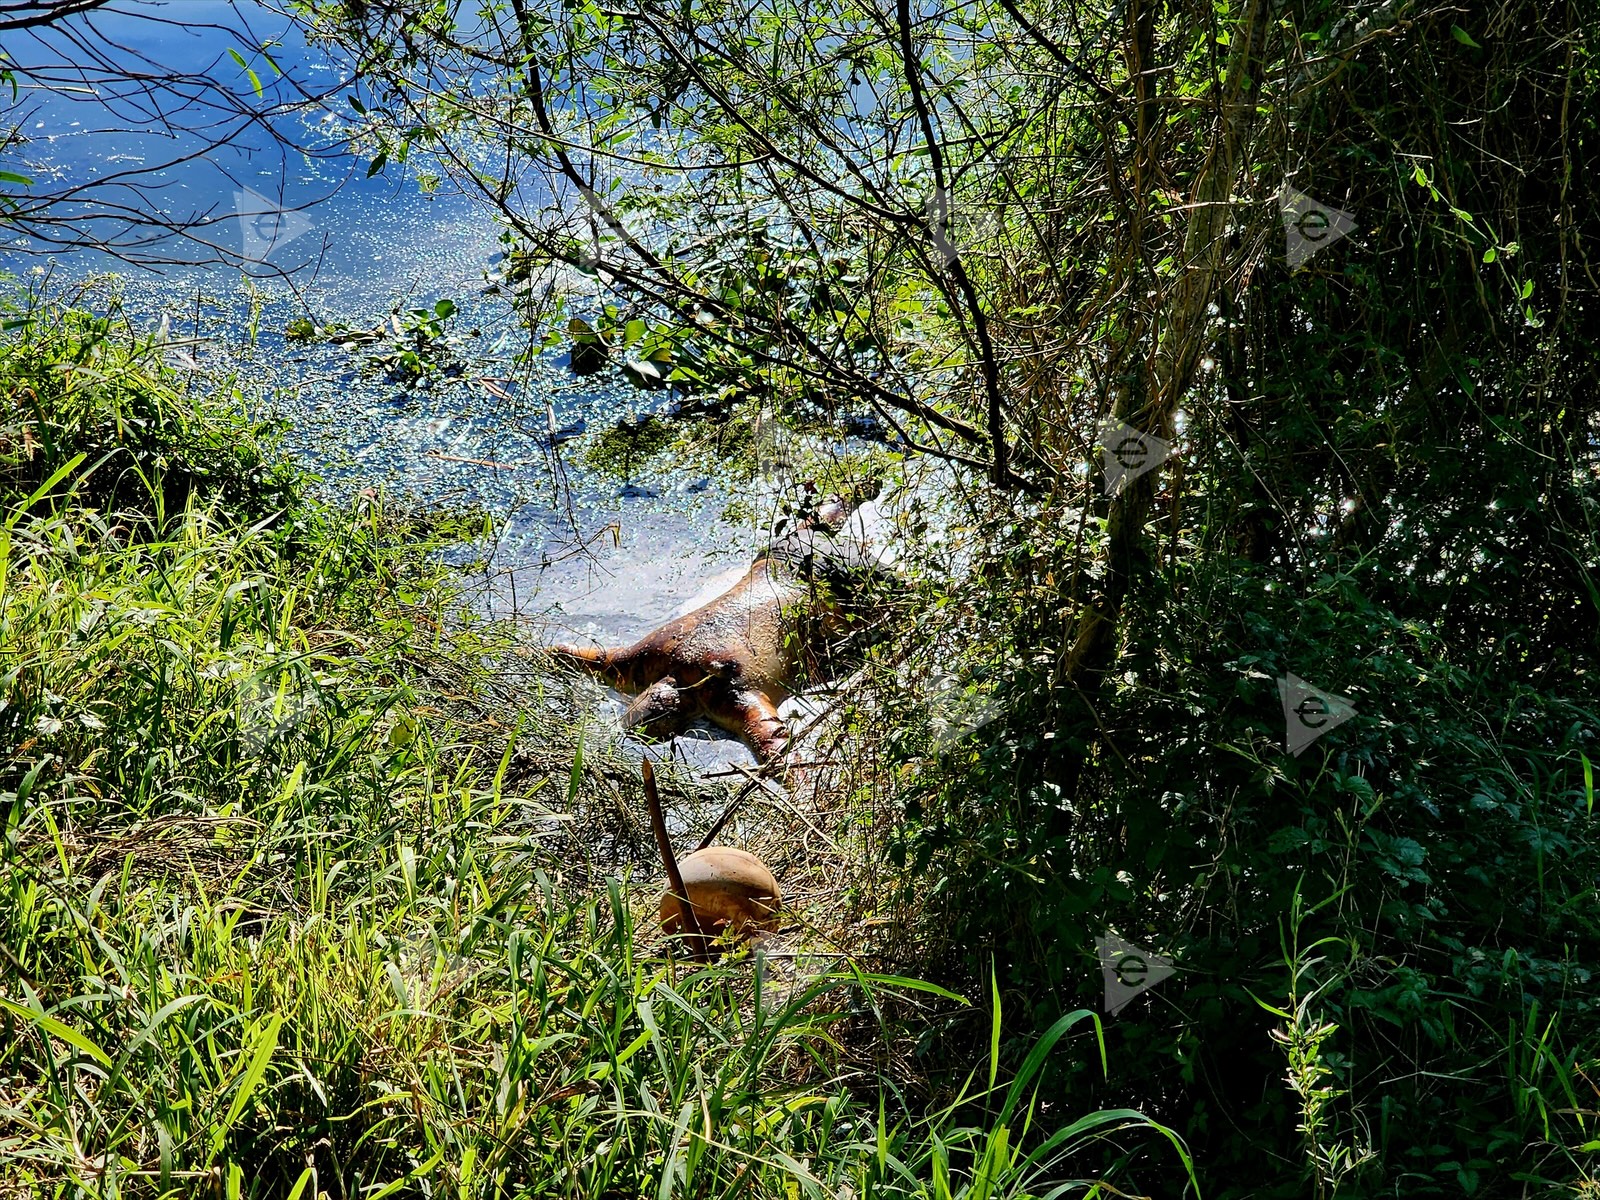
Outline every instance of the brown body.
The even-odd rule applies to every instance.
[[[656,736],[668,736],[702,715],[745,741],[763,762],[781,754],[788,744],[788,728],[776,710],[832,643],[860,623],[862,615],[852,603],[850,580],[885,573],[856,546],[834,544],[829,532],[843,524],[849,510],[836,501],[824,506],[813,521],[769,549],[729,591],[690,613],[668,622],[627,648],[607,649],[554,645],[548,651],[556,661],[587,670],[636,698],[625,713],[625,726]]]

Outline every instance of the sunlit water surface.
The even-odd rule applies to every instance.
[[[391,169],[368,179],[366,159],[343,152],[325,115],[281,116],[278,127],[314,153],[285,153],[262,129],[248,130],[229,145],[181,162],[205,144],[178,121],[159,129],[101,89],[101,94],[28,92],[20,100],[30,142],[0,167],[25,171],[44,186],[84,183],[135,170],[149,173],[137,202],[200,227],[197,242],[170,241],[140,252],[168,262],[135,268],[106,254],[82,250],[44,256],[24,238],[0,244],[0,268],[69,295],[85,280],[101,279],[91,296],[101,302],[116,293],[135,328],[166,331],[169,362],[181,370],[230,375],[252,412],[288,419],[287,447],[322,474],[335,500],[368,486],[427,503],[481,506],[495,517],[496,538],[462,553],[487,565],[476,581],[475,604],[529,622],[531,635],[627,641],[728,586],[761,541],[754,520],[732,525],[722,517],[738,485],[658,458],[623,480],[585,467],[578,436],[665,406],[666,396],[634,390],[613,371],[579,380],[558,352],[518,365],[527,338],[503,296],[485,293],[499,251],[498,228],[464,196],[423,194],[413,179]],[[208,74],[234,88],[244,75],[228,51],[261,68],[249,47],[271,38],[282,79],[260,69],[264,105],[296,83],[313,92],[335,88],[342,66],[305,43],[282,18],[249,2],[124,0],[120,11],[102,10],[74,20],[112,60],[144,68],[154,63]],[[337,344],[290,342],[284,331],[299,316],[361,328],[447,297],[460,308],[449,324],[455,363],[413,385],[394,381]],[[735,742],[680,746],[701,762],[749,757]],[[10,51],[17,58],[72,52],[48,37]]]

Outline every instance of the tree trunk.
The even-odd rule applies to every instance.
[[[1138,431],[1172,441],[1174,415],[1189,386],[1212,325],[1211,305],[1223,270],[1226,230],[1239,163],[1254,123],[1262,48],[1268,25],[1265,0],[1250,0],[1233,32],[1228,68],[1219,102],[1215,137],[1193,191],[1183,253],[1184,265],[1165,302],[1158,344],[1143,388],[1119,389],[1112,416]],[[1067,684],[1091,698],[1113,655],[1123,604],[1142,556],[1143,530],[1153,505],[1159,468],[1129,481],[1111,502],[1101,593],[1082,610],[1066,666]]]

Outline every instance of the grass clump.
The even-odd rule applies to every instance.
[[[1009,1196],[1082,1193],[1160,1140],[1161,1132],[1126,1109],[1047,1119],[1033,1101],[1041,1067],[1090,1022],[1082,1011],[1057,1022],[1011,1080],[1000,1076],[997,996],[992,1060],[948,1095],[921,1097],[882,1049],[882,997],[956,999],[908,979],[747,959],[683,974],[634,923],[640,896],[615,873],[600,886],[575,858],[569,819],[607,765],[576,767],[540,686],[489,669],[511,648],[506,633],[460,616],[450,573],[430,551],[467,527],[391,512],[372,495],[345,509],[324,503],[236,406],[176,384],[154,351],[81,312],[40,306],[14,316],[0,352],[0,1197],[241,1196]]]
[[[31,306],[20,311],[4,310],[4,389],[0,401],[0,482],[8,491],[25,493],[55,474],[72,456],[83,454],[87,469],[75,485],[78,502],[107,510],[148,510],[157,521],[181,510],[188,495],[204,492],[238,515],[261,517],[292,502],[297,473],[287,462],[270,455],[270,426],[249,422],[232,396],[208,396],[203,404],[161,368],[161,343],[135,341],[115,308],[106,316],[75,309]]]

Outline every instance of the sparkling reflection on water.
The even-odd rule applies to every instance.
[[[539,637],[551,631],[610,642],[627,641],[680,611],[749,560],[759,533],[721,519],[734,488],[725,478],[694,477],[659,459],[622,481],[583,466],[574,440],[553,444],[549,431],[598,430],[663,405],[663,395],[637,392],[611,371],[580,381],[557,354],[517,365],[528,338],[503,297],[483,292],[499,247],[496,227],[464,196],[422,193],[413,179],[389,170],[367,179],[368,157],[343,151],[336,108],[279,114],[275,124],[302,151],[288,153],[261,129],[247,130],[228,145],[196,158],[209,117],[168,103],[164,121],[144,120],[100,80],[66,94],[29,88],[11,114],[25,123],[30,140],[0,167],[26,171],[42,192],[143,172],[137,202],[176,221],[198,222],[198,240],[166,242],[140,253],[166,262],[136,267],[93,249],[39,256],[40,243],[18,236],[0,243],[0,270],[37,281],[42,272],[56,296],[97,280],[85,302],[101,306],[115,294],[136,329],[168,331],[168,362],[201,376],[228,375],[251,411],[288,420],[287,447],[319,470],[335,499],[372,485],[427,503],[482,506],[497,519],[494,543],[465,553],[486,558],[478,602],[496,614],[525,618]],[[202,72],[226,88],[243,87],[233,48],[257,67],[266,108],[293,90],[328,93],[335,105],[344,66],[305,43],[270,9],[246,2],[131,0],[73,20],[112,63]],[[362,328],[445,297],[460,306],[450,324],[457,361],[414,386],[392,380],[337,344],[289,342],[284,329],[299,316]],[[71,62],[72,46],[46,32],[7,51],[21,60]],[[249,52],[272,39],[275,77]],[[81,227],[106,237],[114,227],[86,219]]]

